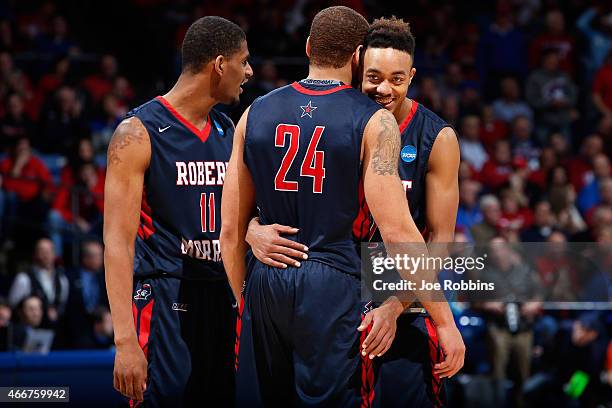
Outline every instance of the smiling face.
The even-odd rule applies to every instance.
[[[391,48],[366,48],[363,60],[363,68],[362,91],[380,105],[391,112],[395,112],[401,107],[402,103],[406,98],[409,86],[416,71],[412,66],[412,58],[409,53]]]
[[[243,91],[242,86],[253,76],[253,71],[248,61],[249,56],[249,52],[246,41],[243,41],[239,50],[228,57],[224,58],[223,64],[223,73],[220,78],[219,86],[220,94],[218,99],[223,103],[232,104],[239,102],[239,96]]]

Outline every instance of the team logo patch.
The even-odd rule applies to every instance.
[[[147,300],[147,299],[151,294],[152,293],[150,284],[143,284],[141,288],[136,291],[136,295],[134,296],[134,300]]]
[[[313,106],[311,101],[309,101],[307,105],[301,106],[299,107],[303,110],[302,111],[301,117],[308,116],[311,118],[313,117],[312,114],[312,113],[319,107]]]
[[[401,160],[407,163],[413,162],[416,159],[417,155],[417,150],[415,146],[411,145],[407,145],[402,148],[401,153]]]

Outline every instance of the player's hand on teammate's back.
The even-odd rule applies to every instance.
[[[434,373],[439,375],[441,377],[451,377],[459,371],[463,367],[466,347],[465,346],[461,335],[455,324],[450,324],[446,326],[439,326],[436,328],[440,343],[445,355],[445,359],[443,362],[439,363],[434,366]]]
[[[267,265],[278,268],[285,268],[289,266],[299,267],[301,265],[299,260],[306,260],[309,256],[305,253],[308,249],[305,245],[288,239],[281,236],[281,234],[288,234],[292,235],[298,232],[297,228],[277,224],[265,225],[261,225],[258,218],[253,218],[249,224],[246,239],[247,243],[251,246],[253,253],[258,260]]]
[[[143,401],[143,394],[146,389],[147,375],[147,361],[143,351],[135,340],[117,346],[116,350],[114,368],[114,388],[125,396],[138,401]]]
[[[395,298],[385,302],[380,306],[367,313],[357,330],[364,331],[371,325],[372,327],[363,343],[361,352],[363,356],[367,356],[371,359],[382,356],[390,348],[395,337],[397,326],[397,319],[403,310],[401,303]]]

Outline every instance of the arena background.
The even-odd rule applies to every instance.
[[[597,242],[603,246],[612,244],[612,184],[610,162],[612,147],[612,4],[604,1],[570,0],[445,1],[421,0],[398,3],[358,0],[337,1],[192,1],[188,0],[50,1],[0,1],[0,333],[0,386],[70,386],[72,406],[121,406],[125,402],[112,388],[112,326],[104,288],[101,238],[105,152],[111,133],[128,109],[167,91],[180,72],[179,43],[190,23],[204,15],[220,15],[237,23],[246,31],[255,76],[246,86],[239,107],[225,108],[235,121],[255,97],[307,75],[304,43],[312,17],[322,8],[336,4],[348,5],[369,18],[394,15],[409,20],[416,38],[415,77],[408,95],[433,110],[456,128],[463,152],[460,173],[461,200],[457,223],[457,239],[483,244],[500,235],[511,241]],[[564,308],[545,308],[532,323],[525,323],[503,348],[510,353],[508,370],[494,377],[491,367],[498,356],[490,353],[491,321],[484,309],[460,302],[452,306],[467,346],[466,367],[449,384],[451,407],[548,405],[553,394],[567,406],[611,406],[610,387],[612,380],[611,312],[604,307],[575,300]],[[22,299],[28,295],[28,272],[34,267],[54,268],[57,277],[49,291],[58,299],[53,307]],[[563,264],[551,258],[537,270],[545,286]],[[601,283],[612,294],[610,257],[600,266],[608,278]],[[517,399],[511,395],[521,383],[524,394]],[[531,368],[521,380],[521,362]],[[25,334],[34,330],[41,331],[34,341]]]

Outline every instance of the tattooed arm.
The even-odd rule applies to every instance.
[[[138,118],[133,117],[120,122],[109,144],[107,160],[108,164],[104,198],[104,231],[106,284],[114,328],[114,338],[117,349],[115,358],[114,385],[116,389],[126,396],[141,401],[146,384],[147,362],[137,340],[132,313],[133,270],[135,237],[138,228],[143,189],[144,175],[149,165],[151,154],[150,140],[146,130]]]
[[[365,129],[363,141],[363,170],[364,190],[367,203],[377,224],[384,242],[388,244],[393,243],[424,242],[423,238],[416,226],[410,214],[405,192],[398,174],[398,166],[401,142],[399,130],[394,115],[382,109],[372,116]]]
[[[391,257],[395,254],[413,256],[427,256],[428,252],[423,239],[410,214],[405,193],[398,175],[398,165],[401,142],[400,133],[393,115],[385,110],[380,110],[370,119],[365,131],[363,143],[363,169],[364,189],[366,200],[380,231],[385,245],[390,244],[415,243],[411,245],[403,245],[399,254],[396,247],[388,252]],[[440,342],[445,354],[445,360],[434,367],[435,373],[441,377],[454,375],[463,365],[465,349],[461,336],[455,324],[448,303],[440,296],[433,296],[431,292],[415,290],[414,292],[435,322]],[[391,317],[399,315],[404,307],[395,297],[391,297],[382,305],[367,315],[359,329],[363,330],[372,322],[372,330],[364,342],[368,354],[376,356],[388,351],[395,333],[395,320]],[[437,279],[434,271],[418,270],[411,280],[419,285],[418,280],[432,281]]]

